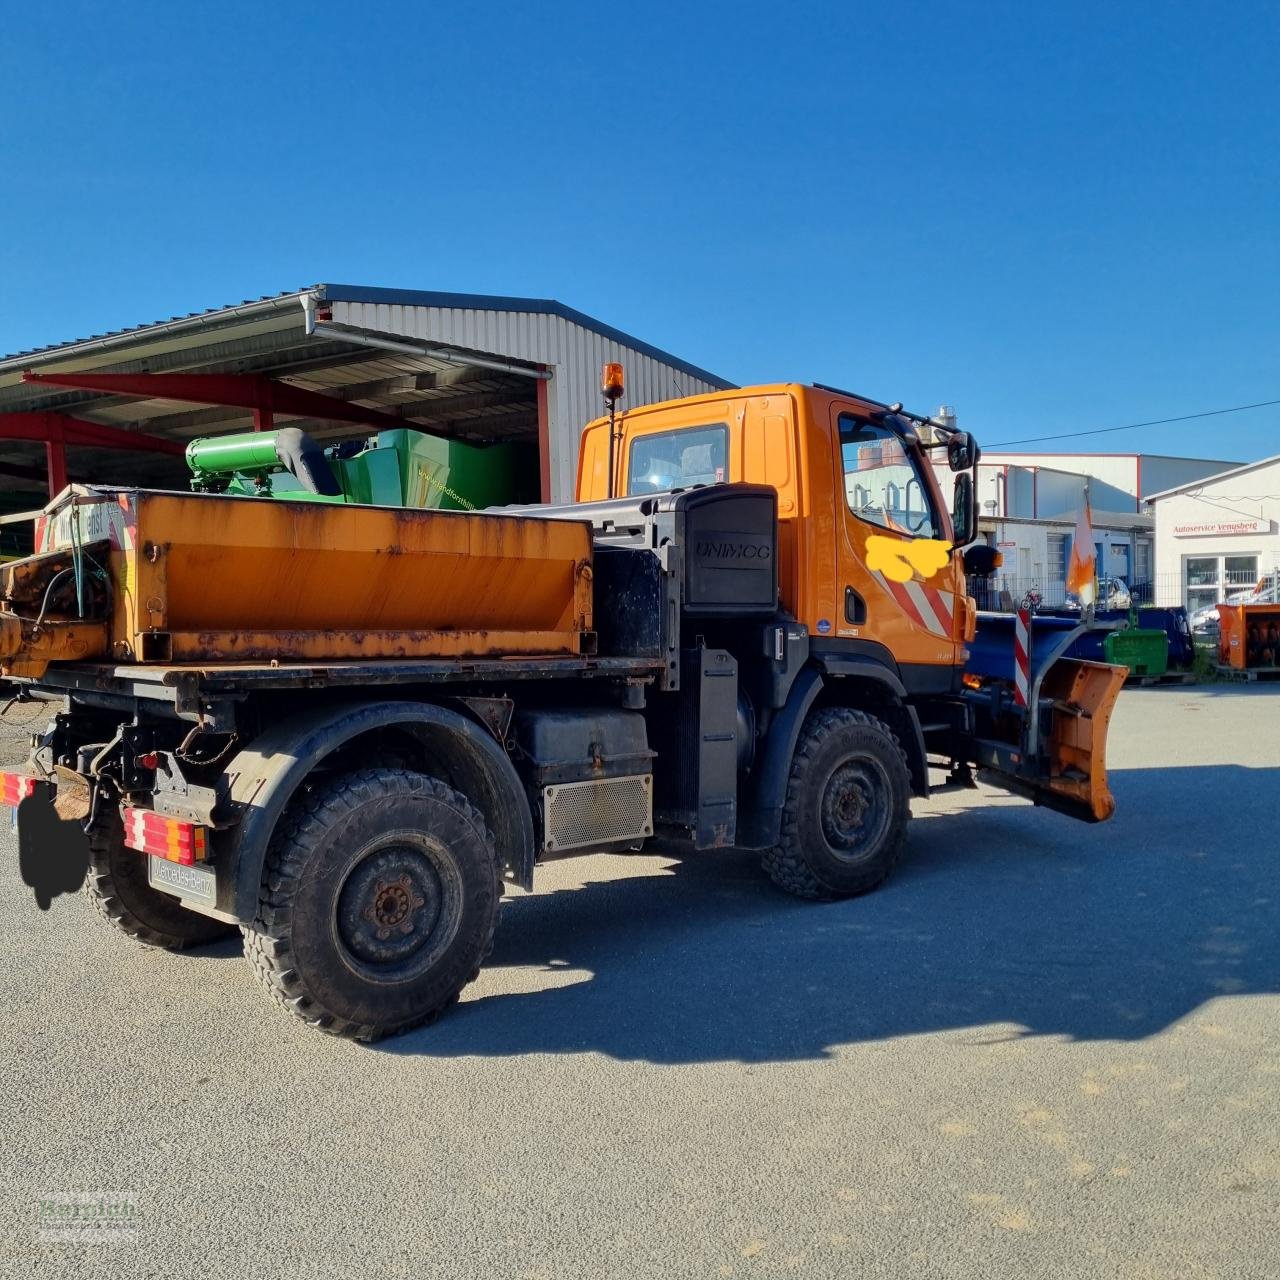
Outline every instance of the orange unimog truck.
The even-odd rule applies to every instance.
[[[965,672],[978,619],[965,575],[992,571],[993,551],[976,543],[972,437],[835,388],[777,384],[614,412],[622,371],[606,366],[608,416],[583,432],[577,503],[476,513],[396,510],[203,493],[184,495],[73,486],[39,515],[37,555],[1,568],[0,671],[8,694],[62,699],[24,770],[0,774],[0,798],[18,808],[23,873],[46,906],[70,847],[81,841],[88,893],[110,924],[143,943],[176,949],[239,927],[254,971],[281,1006],[323,1030],[367,1040],[423,1024],[453,1002],[490,950],[503,880],[529,888],[538,862],[579,852],[632,849],[663,838],[689,851],[735,846],[758,850],[766,874],[784,890],[812,900],[862,894],[884,881],[903,848],[912,796],[929,795],[932,770],[948,785],[973,786],[973,773],[1085,821],[1110,817],[1104,739],[1125,669],[1059,657],[1086,622],[1034,658],[1026,685]],[[956,477],[949,511],[929,460],[943,453]]]

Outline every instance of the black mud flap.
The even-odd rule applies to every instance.
[[[90,862],[90,844],[81,818],[62,818],[55,806],[55,793],[52,785],[37,784],[32,794],[23,799],[16,812],[19,849],[19,862],[22,879],[33,891],[37,903],[42,910],[48,910],[55,896],[77,892],[84,885]]]

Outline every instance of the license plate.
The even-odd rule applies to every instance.
[[[199,866],[184,865],[154,856],[148,856],[148,880],[153,887],[200,905],[210,907],[217,907],[216,875],[213,870]]]

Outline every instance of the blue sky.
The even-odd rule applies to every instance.
[[[554,297],[737,381],[824,380],[927,411],[944,401],[988,444],[1280,398],[1280,208],[1279,7],[1272,4],[695,4],[639,7],[590,4],[141,4],[65,4],[10,12],[0,53],[0,350],[11,351],[322,281]],[[1280,405],[1226,417],[1043,445],[1160,451],[1244,459],[1280,452]]]

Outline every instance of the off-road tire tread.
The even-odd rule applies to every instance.
[[[348,773],[322,787],[306,790],[292,801],[274,830],[264,864],[258,914],[252,927],[241,926],[246,958],[263,988],[281,1008],[315,1028],[338,1037],[369,1042],[431,1024],[456,1003],[461,992],[455,992],[436,1007],[395,1024],[375,1027],[343,1019],[324,1009],[293,966],[290,936],[291,903],[313,844],[344,814],[397,788],[432,797],[459,810],[492,850],[493,841],[480,811],[461,794],[433,777],[406,769],[372,768]],[[475,981],[493,946],[497,917],[496,910],[481,949],[480,960],[462,986]],[[494,856],[495,898],[503,895],[502,869]]]
[[[761,866],[776,886],[797,897],[809,900],[830,900],[855,894],[836,894],[819,880],[804,859],[800,850],[799,810],[791,801],[793,795],[806,786],[814,755],[825,738],[841,727],[853,723],[879,729],[893,743],[909,776],[908,757],[900,742],[886,723],[868,713],[847,708],[836,707],[819,710],[807,719],[795,752],[789,776],[779,842],[761,854]],[[906,839],[908,823],[903,822],[899,828],[878,874],[854,892],[858,895],[871,891],[886,880],[897,862]]]
[[[175,908],[181,911],[182,930],[160,929],[142,920],[121,898],[110,866],[111,846],[118,833],[114,828],[119,819],[113,808],[96,816],[88,831],[91,858],[83,892],[100,916],[113,928],[145,946],[172,951],[209,943],[234,933],[235,926],[181,907],[177,899],[173,900]],[[141,859],[149,856],[138,851],[135,856]]]

